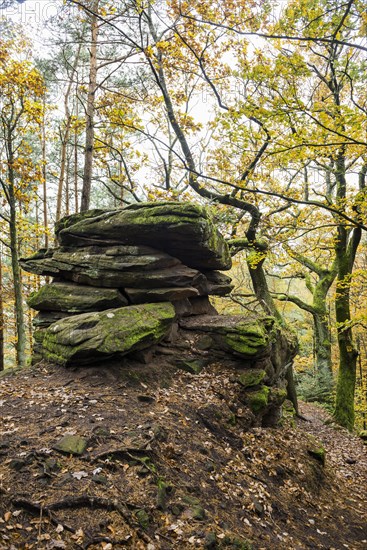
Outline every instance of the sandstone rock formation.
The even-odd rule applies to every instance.
[[[110,356],[123,355],[152,346],[162,340],[168,333],[175,318],[175,311],[173,305],[168,302],[164,302],[157,304],[145,304],[106,310],[102,312],[88,313],[65,318],[52,324],[45,332],[42,342],[44,354],[48,359],[61,365],[91,363],[91,358],[95,361],[101,357],[105,359]]]
[[[39,312],[34,319],[35,359],[43,358],[61,365],[89,365],[95,362],[128,355],[148,365],[157,357],[162,357],[172,365],[198,374],[205,365],[224,362],[232,366],[240,399],[249,412],[250,422],[272,423],[278,418],[280,405],[285,396],[285,374],[295,350],[271,317],[218,315],[208,299],[210,295],[226,296],[232,289],[230,277],[216,270],[228,270],[232,264],[227,244],[216,228],[208,211],[197,204],[165,203],[144,203],[113,211],[95,210],[63,218],[56,227],[58,245],[55,249],[42,250],[30,258],[20,260],[24,270],[55,278],[30,297],[29,305]]]
[[[80,221],[78,214],[57,227],[56,232],[60,245],[78,245],[102,243],[137,244],[152,246],[164,251],[178,259],[190,267],[198,269],[228,269],[232,266],[228,247],[211,220],[208,212],[205,208],[196,205],[170,202],[162,203],[143,203],[131,205],[126,208],[110,212],[106,212],[95,217],[88,217],[84,216]]]

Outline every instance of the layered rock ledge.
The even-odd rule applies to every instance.
[[[161,357],[172,366],[197,373],[212,363],[231,365],[238,397],[249,414],[249,423],[274,423],[279,416],[280,406],[285,397],[285,374],[295,352],[294,346],[270,317],[219,315],[210,302],[209,295],[227,296],[232,288],[231,279],[220,271],[231,269],[231,260],[228,246],[216,227],[208,210],[196,204],[164,203],[143,203],[112,211],[91,211],[63,218],[56,226],[57,246],[53,249],[41,250],[31,257],[20,261],[24,270],[54,279],[29,298],[29,305],[38,312],[34,319],[34,360],[45,359],[61,366],[94,364],[99,361],[131,359],[145,364],[147,368]]]

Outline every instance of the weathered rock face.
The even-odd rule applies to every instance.
[[[238,315],[234,316],[219,315],[217,316],[202,316],[199,318],[188,318],[180,320],[180,326],[184,329],[194,331],[197,333],[205,333],[207,339],[208,345],[212,349],[218,349],[246,359],[250,359],[260,358],[269,354],[269,349],[275,337],[275,333],[272,332],[274,324],[273,318],[257,318],[249,319],[248,317]]]
[[[61,245],[80,245],[104,242],[138,245],[142,244],[156,247],[159,242],[159,249],[164,251],[182,261],[187,266],[198,269],[228,269],[232,266],[228,247],[213,223],[206,209],[197,205],[167,202],[168,203],[149,203],[135,204],[123,209],[80,220],[76,218],[61,224],[57,235]]]
[[[45,358],[58,364],[67,366],[73,364],[90,364],[98,360],[117,355],[122,355],[147,348],[159,342],[168,334],[175,316],[175,311],[173,305],[166,302],[158,304],[145,304],[108,310],[101,312],[88,313],[65,318],[53,324],[46,329],[42,342]]]
[[[147,366],[168,360],[170,364],[193,373],[200,373],[201,369],[214,363],[229,365],[233,370],[237,397],[247,411],[246,416],[250,423],[272,424],[279,414],[280,405],[285,396],[285,371],[295,352],[290,342],[269,317],[219,315],[210,302],[209,295],[226,296],[232,290],[231,279],[216,269],[229,269],[231,262],[227,245],[204,208],[195,205],[174,203],[137,204],[121,210],[107,211],[96,210],[67,217],[58,223],[56,229],[59,246],[51,250],[42,250],[30,258],[21,260],[23,269],[37,274],[55,277],[52,283],[44,286],[30,298],[29,305],[39,312],[34,320],[34,348],[37,358],[44,358],[62,366],[91,364],[111,357],[118,358],[129,354],[129,361],[140,361]],[[201,412],[203,420],[212,415],[204,407]]]
[[[72,284],[64,282],[55,282],[44,286],[37,292],[32,295],[28,300],[29,306],[38,311],[58,311],[72,313],[80,313],[96,311],[100,311],[111,308],[116,308],[128,305],[128,301],[117,289],[101,288]]]
[[[156,293],[151,290],[156,289],[160,291],[169,288],[177,291],[177,296],[168,299],[177,299],[185,293],[184,297],[213,294],[226,295],[232,288],[229,277],[221,277],[215,271],[210,275],[212,282],[203,273],[182,264],[179,260],[152,248],[140,246],[87,246],[89,247],[67,248],[63,247],[55,250],[44,250],[29,258],[21,260],[21,266],[27,271],[41,275],[60,277],[80,284],[111,288],[135,288],[147,291],[154,297]],[[182,289],[187,289],[183,294]]]

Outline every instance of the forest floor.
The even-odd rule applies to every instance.
[[[241,414],[230,415],[231,372],[213,366],[196,376],[185,372],[155,371],[145,367],[137,370],[115,367],[66,370],[42,364],[1,377],[0,412],[1,422],[0,457],[0,549],[78,549],[105,550],[127,548],[147,550],[186,549],[299,550],[303,549],[356,550],[367,547],[367,447],[355,436],[335,426],[323,410],[309,404],[300,404],[305,420],[286,420],[279,428],[256,428],[246,431],[241,429]],[[63,453],[56,449],[59,440],[67,434],[75,436],[81,455]],[[326,448],[325,465],[319,452],[320,443]]]

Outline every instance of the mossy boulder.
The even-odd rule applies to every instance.
[[[105,209],[90,209],[90,210],[77,213],[69,215],[70,216],[65,216],[61,219],[55,223],[55,233],[56,235],[62,230],[72,226],[79,222],[89,218],[93,218],[104,214],[110,212],[109,210]]]
[[[53,449],[66,454],[77,455],[82,455],[86,448],[88,443],[86,439],[76,435],[68,434],[63,436],[60,440],[53,445]]]
[[[270,399],[273,404],[279,405],[279,406],[283,404],[287,397],[287,391],[285,388],[279,387],[273,387],[272,386],[271,391]]]
[[[249,407],[256,416],[265,411],[268,405],[269,401],[270,388],[264,384],[260,389],[252,391],[246,392],[246,401]]]
[[[269,340],[268,336],[269,336],[263,324],[258,322],[239,322],[235,329],[227,332],[224,338],[226,346],[237,354],[247,357],[257,355],[262,350],[266,348]]]
[[[260,384],[263,380],[265,378],[266,374],[265,370],[259,369],[250,369],[241,373],[238,380],[241,385],[245,388],[256,386]]]
[[[209,335],[213,342],[213,349],[218,349],[247,359],[251,359],[269,355],[270,349],[275,336],[272,329],[274,320],[268,317],[264,318],[255,318],[251,319],[247,316],[239,315],[232,316],[224,315],[213,316],[205,315],[197,318],[180,319],[180,326],[185,330],[193,331]]]
[[[199,499],[190,495],[186,495],[182,497],[182,501],[185,507],[184,518],[190,518],[195,519],[200,521],[205,519],[206,515],[205,510],[202,505]]]
[[[175,257],[179,258],[184,264],[197,269],[231,269],[231,259],[228,246],[216,228],[207,209],[198,205],[187,203],[161,202],[159,203],[139,203],[120,210],[109,212],[75,221],[68,219],[66,224],[61,222],[57,231],[57,236],[61,245],[77,245],[114,242],[123,244],[136,245],[142,244],[156,247],[158,243],[160,249]]]
[[[319,462],[324,466],[325,464],[326,456],[326,452],[324,447],[319,443],[316,443],[312,445],[307,449],[308,454],[318,461]]]
[[[175,362],[175,364],[179,369],[183,370],[192,374],[199,374],[203,369],[206,365],[207,361],[197,358],[191,358],[186,359],[180,359]]]
[[[67,366],[73,364],[89,364],[108,357],[125,355],[131,352],[144,349],[161,341],[168,333],[175,318],[175,310],[171,303],[162,303],[131,306],[99,312],[88,313],[65,318],[51,325],[46,329],[43,341],[43,353],[45,358],[57,364]]]
[[[118,308],[128,304],[127,299],[116,289],[93,287],[64,282],[57,282],[45,285],[38,291],[32,294],[28,300],[28,305],[34,309],[40,311],[57,311],[75,313],[80,313],[106,310],[104,309]]]

